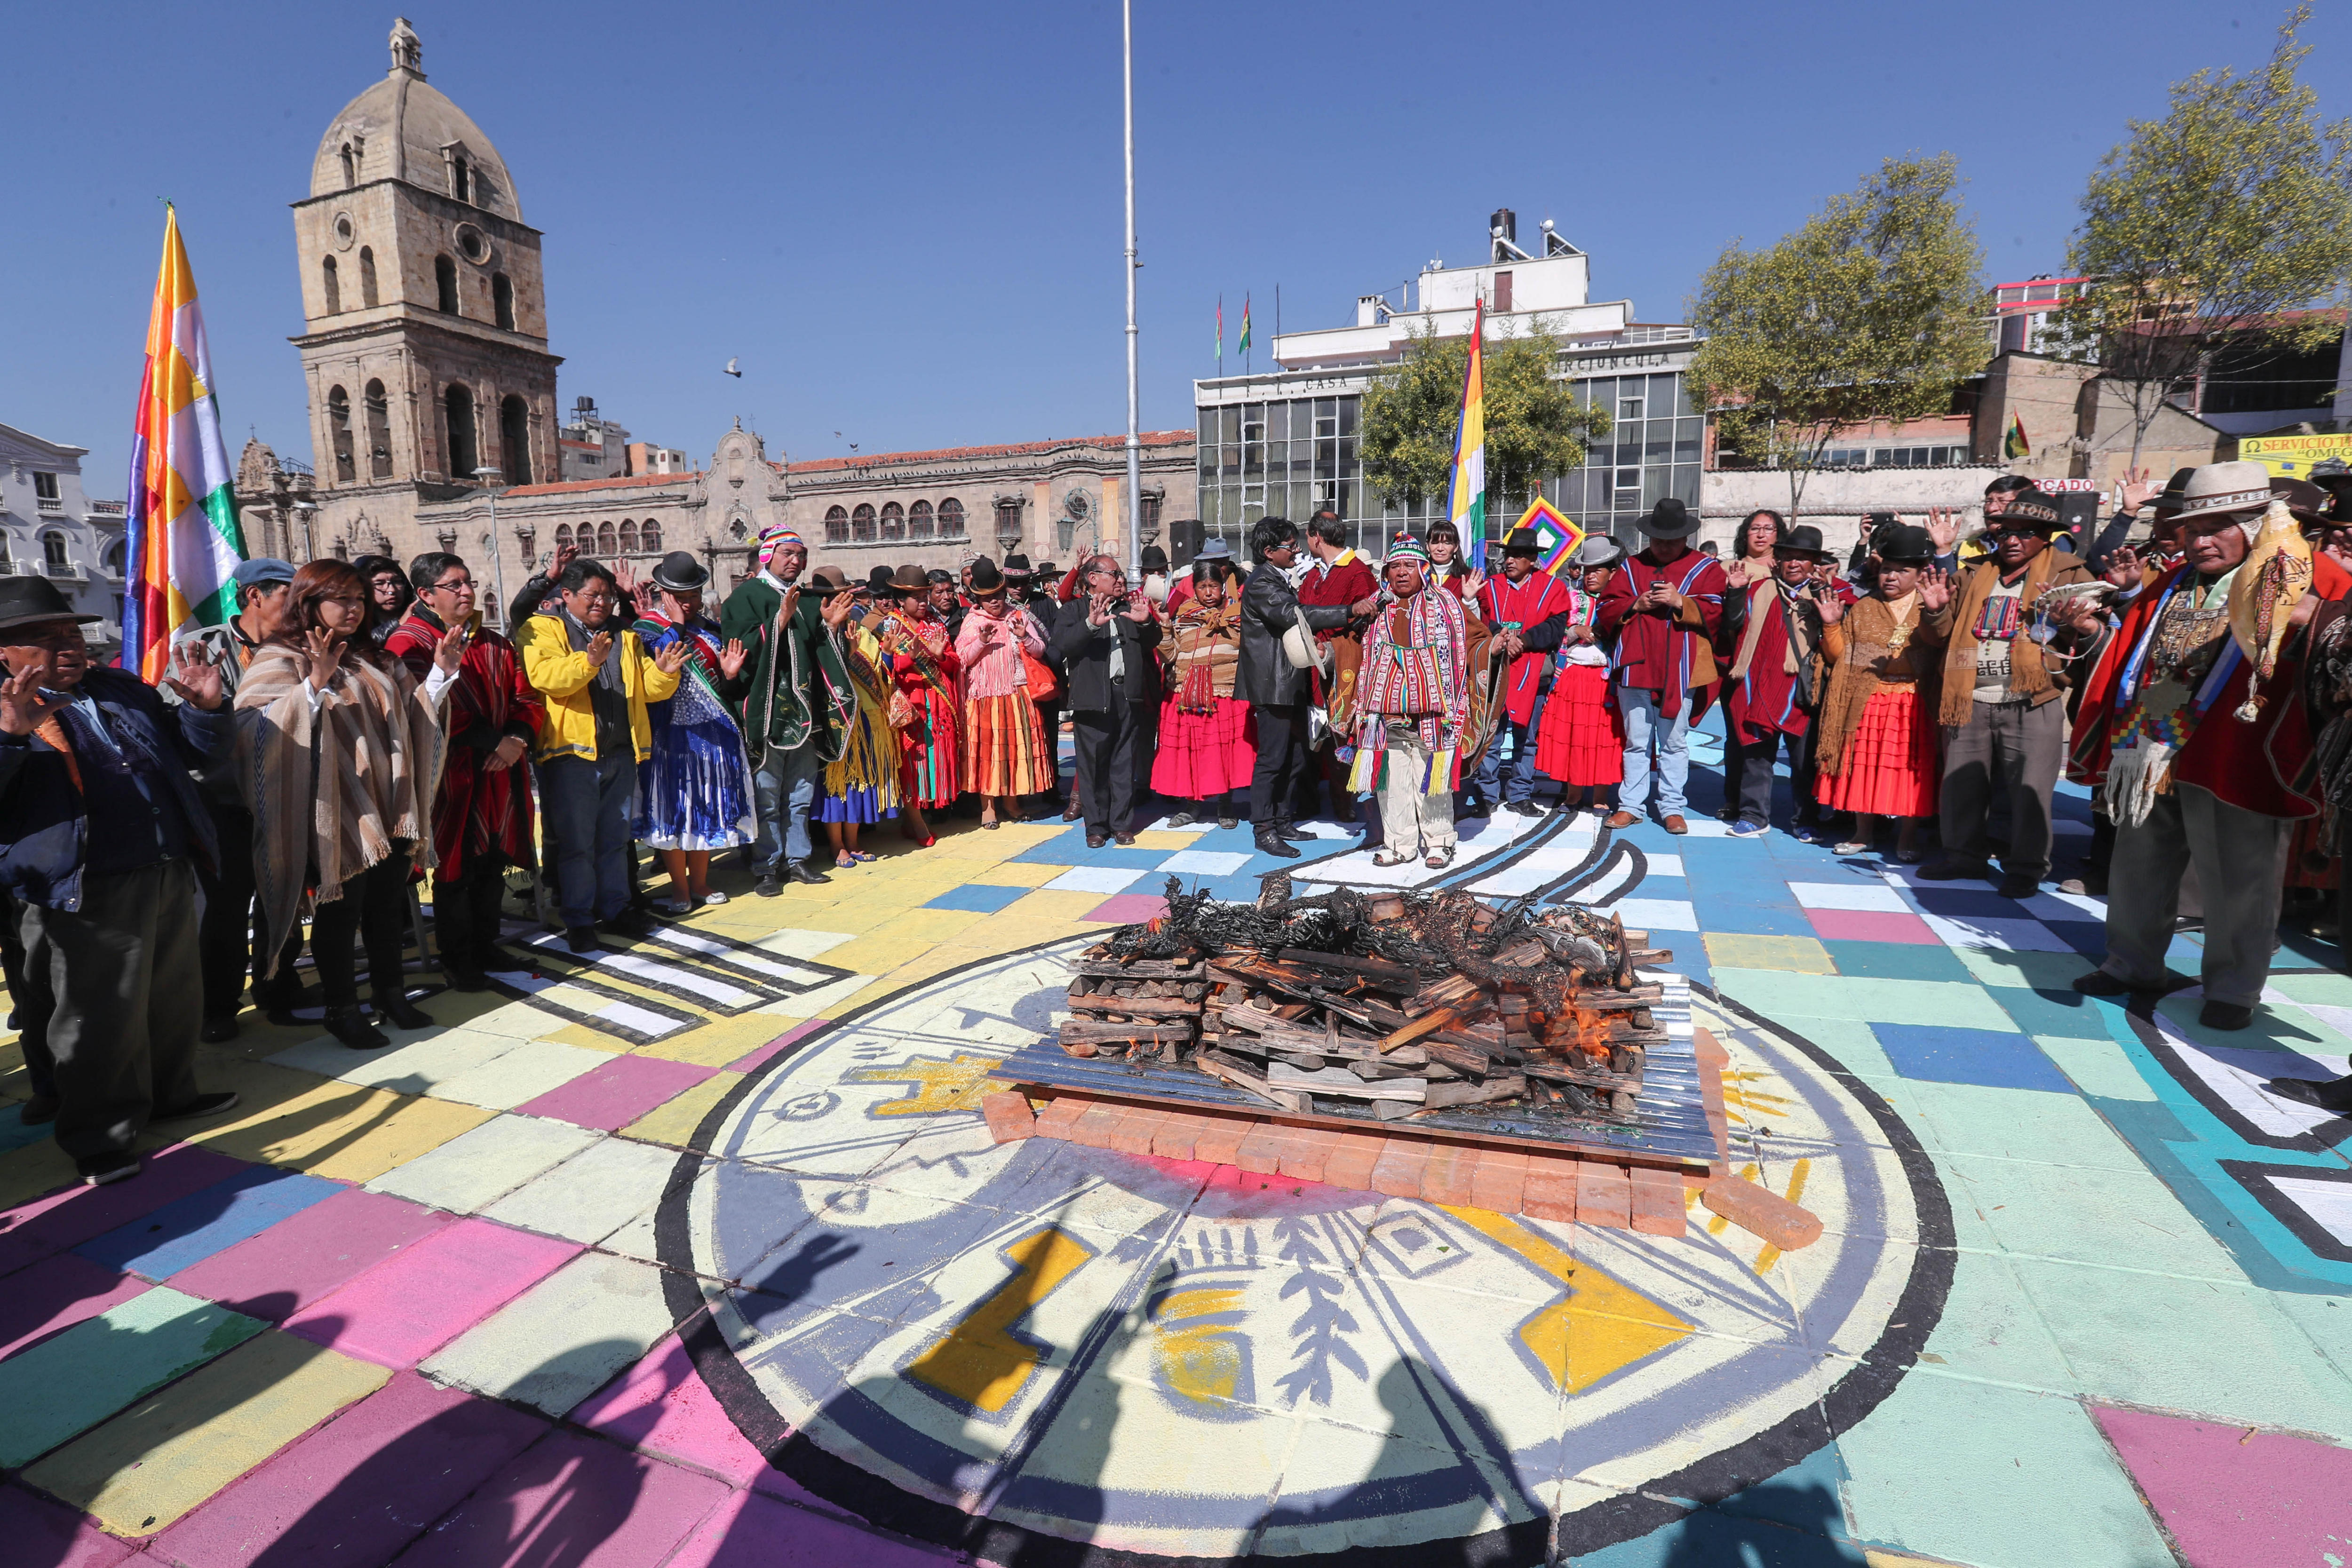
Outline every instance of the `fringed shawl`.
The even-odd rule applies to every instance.
[[[1470,717],[1471,698],[1465,613],[1461,602],[1447,594],[1426,590],[1375,614],[1366,637],[1357,698],[1362,717],[1352,787],[1372,788],[1382,767],[1391,720],[1411,720],[1431,760],[1428,777],[1419,782],[1429,794],[1450,792],[1456,784],[1462,732]]]
[[[1816,764],[1821,773],[1833,778],[1843,773],[1843,750],[1857,729],[1871,698],[1881,690],[1909,684],[1920,688],[1923,700],[1934,703],[1946,621],[1921,609],[1915,591],[1898,606],[1874,594],[1849,606],[1839,623],[1824,629],[1824,641],[1835,640],[1841,646],[1821,708],[1816,732]],[[1896,633],[1908,629],[1898,649]]]
[[[443,732],[437,711],[404,667],[380,668],[348,649],[313,713],[305,688],[312,664],[308,653],[272,642],[259,649],[239,682],[236,703],[237,777],[255,818],[255,875],[267,932],[268,974],[302,910],[305,884],[315,866],[311,907],[339,899],[344,882],[391,855],[395,839],[415,844],[420,866],[436,865],[430,813],[443,762]]]
[[[1240,637],[1238,595],[1230,595],[1213,611],[1200,605],[1197,600],[1188,602],[1178,614],[1168,646],[1169,687],[1181,711],[1195,713],[1212,712],[1216,700],[1233,697],[1238,668]]]

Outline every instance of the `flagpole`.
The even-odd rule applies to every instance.
[[[1129,572],[1140,582],[1139,408],[1136,273],[1139,265],[1136,237],[1132,58],[1132,0],[1122,0],[1126,222],[1126,319],[1128,424],[1126,438]]]

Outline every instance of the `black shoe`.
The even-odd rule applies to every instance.
[[[1274,826],[1275,830],[1282,838],[1294,843],[1314,841],[1318,836],[1304,829],[1293,819],[1285,818],[1277,821]]]
[[[86,1157],[77,1163],[83,1184],[97,1187],[139,1175],[142,1167],[139,1156],[129,1152],[108,1152]]]
[[[356,1005],[326,1007],[323,1021],[328,1032],[346,1047],[356,1049],[373,1049],[388,1047],[390,1038],[366,1021]]]
[[[2079,993],[2091,996],[2119,997],[2157,988],[2135,986],[2102,970],[2095,970],[2074,980],[2072,986]]]
[[[199,1039],[205,1043],[222,1043],[238,1038],[239,1031],[235,1014],[206,1014],[200,1027]]]
[[[599,952],[603,951],[593,926],[576,926],[568,928],[565,932],[566,946],[573,954],[587,954]]]
[[[460,993],[483,993],[491,991],[496,987],[483,970],[457,967],[444,967],[449,989]]]
[[[1983,863],[1951,859],[1947,858],[1922,867],[1916,874],[1922,880],[1989,879],[1989,868]]]
[[[1087,847],[1091,849],[1098,849],[1107,846],[1108,842],[1108,835],[1089,831],[1086,837]]]
[[[377,1013],[394,1026],[405,1030],[414,1030],[433,1027],[436,1024],[432,1016],[415,1005],[404,994],[389,996],[379,994],[374,998],[374,1006]]]
[[[621,913],[599,923],[601,929],[611,933],[635,939],[641,939],[650,936],[658,927],[656,921],[643,911],[625,908]]]
[[[53,1121],[57,1117],[59,1108],[59,1101],[56,1097],[37,1095],[25,1101],[20,1108],[18,1119],[20,1123],[26,1125],[39,1125]]]
[[[1479,795],[1474,793],[1463,796],[1456,805],[1455,813],[1456,818],[1485,816],[1489,815],[1489,809]]]
[[[761,875],[755,882],[753,890],[756,895],[764,898],[773,898],[781,895],[782,888],[779,879],[774,872]]]
[[[829,883],[832,879],[829,875],[814,869],[803,862],[795,862],[789,868],[786,874],[789,879],[795,883],[811,885]]]
[[[2040,890],[2039,878],[2023,873],[2006,873],[1996,889],[1999,897],[2020,900],[2034,897]]]
[[[158,1110],[151,1114],[150,1122],[163,1122],[199,1119],[223,1113],[236,1107],[240,1100],[236,1091],[217,1091],[198,1096],[180,1107],[168,1110]]]
[[[1527,817],[1542,817],[1545,814],[1544,810],[1531,800],[1525,801],[1505,802],[1501,809],[1515,815]]]
[[[1275,829],[1270,827],[1258,829],[1254,836],[1255,848],[1260,852],[1284,858],[1296,858],[1300,857],[1300,851],[1278,834]]]
[[[1165,827],[1171,829],[1181,828],[1195,826],[1199,820],[1196,815],[1189,810],[1181,810],[1166,819]]]
[[[1221,816],[1216,820],[1217,827],[1223,830],[1232,830],[1237,828],[1239,825],[1239,819],[1232,816]]]
[[[2268,1080],[2264,1086],[2269,1092],[2281,1098],[2339,1114],[2352,1110],[2352,1076],[2328,1080],[2275,1079]]]
[[[2208,999],[2201,1005],[2199,1021],[2202,1027],[2222,1031],[2233,1031],[2244,1029],[2251,1024],[2254,1010],[2252,1006]]]

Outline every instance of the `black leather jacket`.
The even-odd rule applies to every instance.
[[[1295,591],[1280,570],[1262,562],[1252,570],[1243,595],[1241,612],[1241,653],[1234,695],[1255,705],[1287,706],[1307,701],[1311,694],[1307,672],[1292,666],[1282,650],[1281,637],[1297,624],[1297,615],[1301,609]],[[1316,631],[1345,626],[1349,616],[1346,606],[1303,606],[1307,625]]]

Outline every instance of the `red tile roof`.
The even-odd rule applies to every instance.
[[[536,496],[577,493],[592,490],[664,485],[683,485],[697,478],[694,473],[638,475],[513,487],[499,493],[509,496]]]
[[[1123,434],[1010,444],[875,454],[792,462],[788,465],[773,465],[795,475],[831,472],[865,468],[1035,455],[1070,447],[1123,449],[1126,438]],[[1166,447],[1196,438],[1191,429],[1139,432],[1139,444],[1146,447]]]

